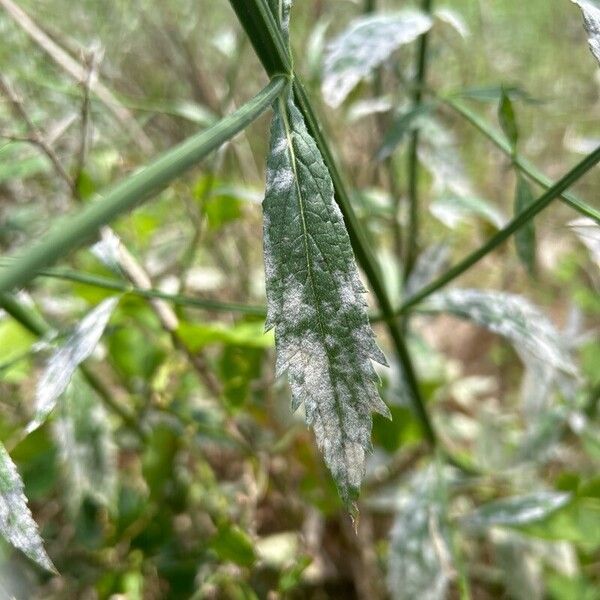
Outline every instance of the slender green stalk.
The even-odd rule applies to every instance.
[[[394,310],[387,294],[379,267],[352,207],[348,190],[317,119],[301,81],[295,73],[291,73],[295,100],[305,120],[309,132],[314,139],[332,178],[336,200],[343,215],[355,255],[365,274],[381,310],[396,353],[411,391],[411,398],[416,415],[420,422],[426,437],[432,446],[436,446],[437,438],[418,385],[413,365],[400,328],[393,320]],[[291,61],[287,56],[285,43],[265,0],[229,0],[232,6],[252,43],[259,58],[268,74],[289,73],[291,68]],[[265,40],[267,32],[272,39]]]
[[[157,193],[173,180],[195,165],[207,155],[245,128],[266,110],[286,85],[285,77],[277,77],[251,100],[239,109],[212,127],[192,137],[165,153],[139,172],[125,179],[99,198],[61,222],[60,226],[54,227],[36,244],[19,256],[15,263],[0,272],[0,293],[22,286],[35,277],[37,271],[51,264],[95,235],[98,229]]]
[[[408,236],[404,274],[405,282],[411,273],[418,255],[419,245],[419,230],[420,226],[419,219],[419,172],[420,172],[418,155],[419,139],[419,130],[415,129],[411,135],[408,151],[408,187],[409,209]],[[426,80],[429,33],[425,32],[419,37],[416,59],[416,73],[414,90],[412,96],[412,109],[417,108],[422,102],[424,85]],[[421,7],[424,13],[431,13],[433,0],[422,0]]]
[[[409,309],[459,276],[496,248],[548,206],[551,202],[571,186],[600,161],[600,146],[577,165],[525,210],[518,215],[505,227],[494,235],[484,244],[430,284],[426,286],[419,292],[406,300],[396,312],[396,316],[406,313]]]
[[[47,335],[52,331],[49,325],[34,311],[30,309],[23,303],[16,300],[12,295],[4,293],[0,293],[0,307],[4,310],[25,328],[37,337],[43,337]],[[146,435],[134,416],[127,410],[117,402],[113,398],[111,393],[102,380],[98,378],[86,364],[81,364],[79,368],[82,374],[89,384],[96,392],[104,403],[116,414],[121,417],[124,423],[141,439],[145,439]]]
[[[266,315],[264,307],[231,303],[193,297],[182,294],[170,294],[157,289],[142,289],[116,279],[84,273],[67,269],[58,268],[42,270],[37,273],[38,276],[70,281],[81,284],[149,299],[156,298],[164,300],[176,305],[193,307],[210,311],[231,312],[262,317]]]
[[[512,159],[515,166],[525,175],[545,189],[549,189],[555,184],[552,180],[544,175],[541,171],[526,159],[513,150],[507,139],[498,131],[459,101],[450,97],[444,97],[443,101],[447,106],[463,117],[492,142],[495,146]],[[580,213],[600,224],[600,211],[584,202],[569,192],[562,192],[559,198]]]

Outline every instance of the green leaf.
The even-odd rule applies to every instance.
[[[113,506],[116,498],[116,476],[117,460],[116,447],[113,441],[106,411],[93,391],[82,377],[76,373],[65,392],[60,398],[57,408],[57,417],[53,423],[53,433],[58,445],[63,466],[67,476],[68,491],[67,500],[73,510],[77,510],[86,496],[92,498],[109,508]]]
[[[454,289],[434,294],[423,304],[426,311],[441,312],[448,312],[457,316],[468,319],[508,339],[525,362],[535,360],[572,375],[578,372],[563,335],[539,309],[524,298],[510,293],[469,289]]]
[[[489,223],[498,230],[503,228],[507,222],[506,217],[497,209],[486,200],[470,196],[445,195],[433,201],[430,205],[430,212],[442,223],[450,229],[455,229],[471,216],[475,216]]]
[[[522,530],[527,534],[550,540],[573,542],[590,551],[594,551],[600,547],[600,502],[599,498],[579,497],[551,515],[539,522],[526,525]]]
[[[561,508],[567,505],[571,497],[570,493],[547,491],[542,491],[526,495],[507,498],[491,502],[482,506],[463,518],[462,522],[464,526],[476,530],[484,530],[494,526],[521,526],[540,521]]]
[[[536,271],[536,233],[534,221],[532,218],[519,230],[515,234],[515,246],[520,260],[531,276],[534,276]],[[531,206],[536,200],[529,185],[523,176],[518,175],[515,199],[514,214],[518,215]]]
[[[307,131],[303,118],[291,98],[282,97],[275,107],[267,169],[267,184],[264,204],[264,242],[268,313],[267,328],[275,328],[278,375],[287,372],[291,387],[293,411],[304,403],[307,423],[314,428],[317,440],[343,500],[347,505],[357,496],[365,467],[365,455],[370,448],[371,412],[389,413],[376,388],[377,377],[370,360],[385,364],[385,358],[377,346],[368,320],[362,286],[340,210],[335,202],[331,178],[314,141]]]
[[[49,360],[36,386],[35,407],[35,414],[33,420],[28,424],[26,431],[30,433],[42,424],[55,406],[58,399],[66,389],[75,371],[81,363],[91,355],[99,341],[114,309],[118,302],[119,298],[108,298],[101,303],[85,316],[65,343],[56,350]]]
[[[193,323],[182,322],[177,330],[181,339],[192,352],[196,352],[207,346],[220,344],[252,348],[269,348],[273,346],[274,339],[272,334],[265,334],[263,321],[249,321],[238,323],[231,327],[218,323],[213,324]]]
[[[23,484],[15,466],[5,448],[0,443],[0,534],[14,547],[18,549],[41,567],[51,572],[57,572],[45,550],[36,524],[27,505],[27,500],[23,492]]]
[[[549,596],[553,600],[571,600],[575,599],[582,600],[600,600],[600,590],[596,584],[592,581],[583,576],[571,577],[562,574],[554,573],[550,573],[546,582]]]
[[[515,113],[512,101],[510,97],[502,87],[501,95],[498,110],[498,118],[502,129],[509,141],[514,152],[517,146],[519,135]]]
[[[432,27],[432,19],[425,14],[414,10],[404,10],[387,14],[376,14],[360,17],[352,21],[348,28],[328,46],[324,63],[322,90],[326,102],[333,107],[339,107],[355,86],[389,58],[400,47],[413,41]]]
[[[247,534],[235,525],[224,525],[219,528],[217,533],[210,542],[210,546],[217,554],[221,560],[229,561],[241,566],[249,567],[254,564],[256,557],[252,541]]]
[[[418,256],[405,288],[404,295],[409,298],[436,278],[448,264],[450,256],[450,249],[448,245],[444,243],[440,243],[429,246]]]
[[[600,63],[600,7],[595,0],[571,0],[579,6],[583,14],[585,28],[588,34],[588,41],[591,51],[596,58]]]
[[[432,466],[414,477],[400,509],[396,514],[390,542],[388,569],[388,589],[393,600],[413,600],[419,598],[426,598],[430,600],[445,600],[449,583],[447,564],[442,564],[442,559],[451,563],[448,533],[444,524],[446,508],[444,484],[441,474]]]
[[[394,121],[387,130],[377,154],[376,158],[381,161],[387,158],[391,155],[404,139],[407,134],[418,126],[418,118],[423,115],[430,113],[434,105],[430,103],[422,103],[395,117]]]

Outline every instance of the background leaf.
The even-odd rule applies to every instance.
[[[386,14],[378,14],[360,17],[352,21],[348,28],[327,46],[324,64],[322,90],[326,102],[333,107],[338,107],[358,83],[384,62],[400,47],[411,42],[430,29],[432,22],[431,17],[412,9]]]
[[[524,266],[530,275],[535,275],[536,269],[536,233],[534,220],[532,219],[519,230],[515,234],[515,244],[518,256]],[[514,214],[518,215],[535,202],[535,198],[529,185],[523,176],[517,175],[517,184],[515,197]]]
[[[13,546],[18,549],[40,566],[50,572],[57,572],[46,552],[36,524],[27,505],[27,500],[23,492],[23,484],[15,466],[3,445],[0,443],[0,534]]]
[[[600,63],[600,6],[593,0],[571,0],[581,8],[583,14],[585,26],[588,36],[588,41],[591,51],[596,58]]]
[[[451,564],[448,534],[444,523],[445,515],[445,494],[443,481],[434,467],[430,467],[413,479],[406,494],[402,499],[402,506],[396,513],[390,541],[388,572],[388,587],[391,597],[395,600],[413,600],[417,598],[426,598],[430,600],[443,600],[446,596],[449,582],[448,573]],[[450,564],[443,564],[441,560],[446,560]]]
[[[540,521],[566,505],[571,498],[570,494],[561,492],[542,491],[527,495],[501,499],[481,506],[463,519],[463,524],[469,528],[481,530],[496,526],[521,526]]]
[[[60,397],[57,408],[57,417],[53,423],[53,432],[59,448],[61,458],[67,481],[67,501],[73,510],[77,510],[85,497],[91,498],[112,509],[116,498],[116,483],[117,455],[106,411],[93,391],[82,377],[75,373],[65,393]]]
[[[118,298],[108,298],[102,302],[83,318],[73,333],[62,346],[52,354],[36,386],[35,415],[32,421],[27,425],[27,431],[31,432],[41,425],[56,405],[57,400],[66,389],[77,367],[91,355],[100,339],[111,315],[118,302]]]

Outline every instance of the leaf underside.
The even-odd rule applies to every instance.
[[[349,506],[357,496],[364,472],[366,454],[370,449],[372,411],[389,416],[389,411],[379,396],[376,375],[371,360],[385,364],[385,358],[377,346],[368,321],[364,293],[341,212],[334,200],[333,184],[316,144],[308,132],[305,123],[290,94],[276,103],[271,132],[271,144],[267,167],[266,195],[264,201],[264,244],[268,313],[267,328],[275,328],[278,376],[287,372],[292,394],[292,410],[304,404],[307,423],[314,428],[318,445],[333,476],[343,501]]]

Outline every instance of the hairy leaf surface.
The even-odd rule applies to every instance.
[[[588,41],[590,48],[596,58],[600,63],[600,5],[593,0],[573,0],[573,2],[581,8],[583,14],[585,27],[588,34]]]
[[[276,106],[272,126],[264,211],[264,241],[268,307],[267,328],[275,328],[278,375],[287,372],[292,392],[292,405],[294,410],[304,403],[307,423],[314,428],[317,440],[343,500],[348,504],[357,496],[365,466],[365,456],[370,447],[371,413],[389,414],[377,391],[377,378],[370,360],[385,363],[385,358],[377,346],[368,320],[362,286],[341,212],[335,202],[332,181],[316,145],[307,130],[302,116],[290,96],[280,99]]]
[[[0,443],[0,534],[14,547],[18,549],[44,569],[52,572],[56,571],[45,550],[35,522],[27,505],[27,500],[23,492],[23,483],[14,464],[4,446]]]
[[[77,367],[91,355],[98,343],[112,313],[118,302],[118,298],[108,298],[101,303],[85,316],[68,339],[50,358],[37,384],[35,402],[35,414],[34,418],[27,427],[28,432],[34,431],[41,425],[56,405],[57,400],[66,389]]]
[[[393,600],[412,600],[417,598],[429,600],[443,600],[446,596],[449,581],[447,575],[448,569],[442,563],[443,558],[450,561],[448,534],[444,525],[445,507],[443,485],[440,476],[432,467],[415,476],[401,507],[396,514],[391,536],[388,573],[388,587]]]
[[[358,83],[386,60],[400,47],[413,41],[432,27],[432,19],[423,13],[413,10],[406,10],[393,13],[364,16],[353,20],[348,28],[328,46],[324,64],[322,91],[326,102],[333,107],[338,107]]]

